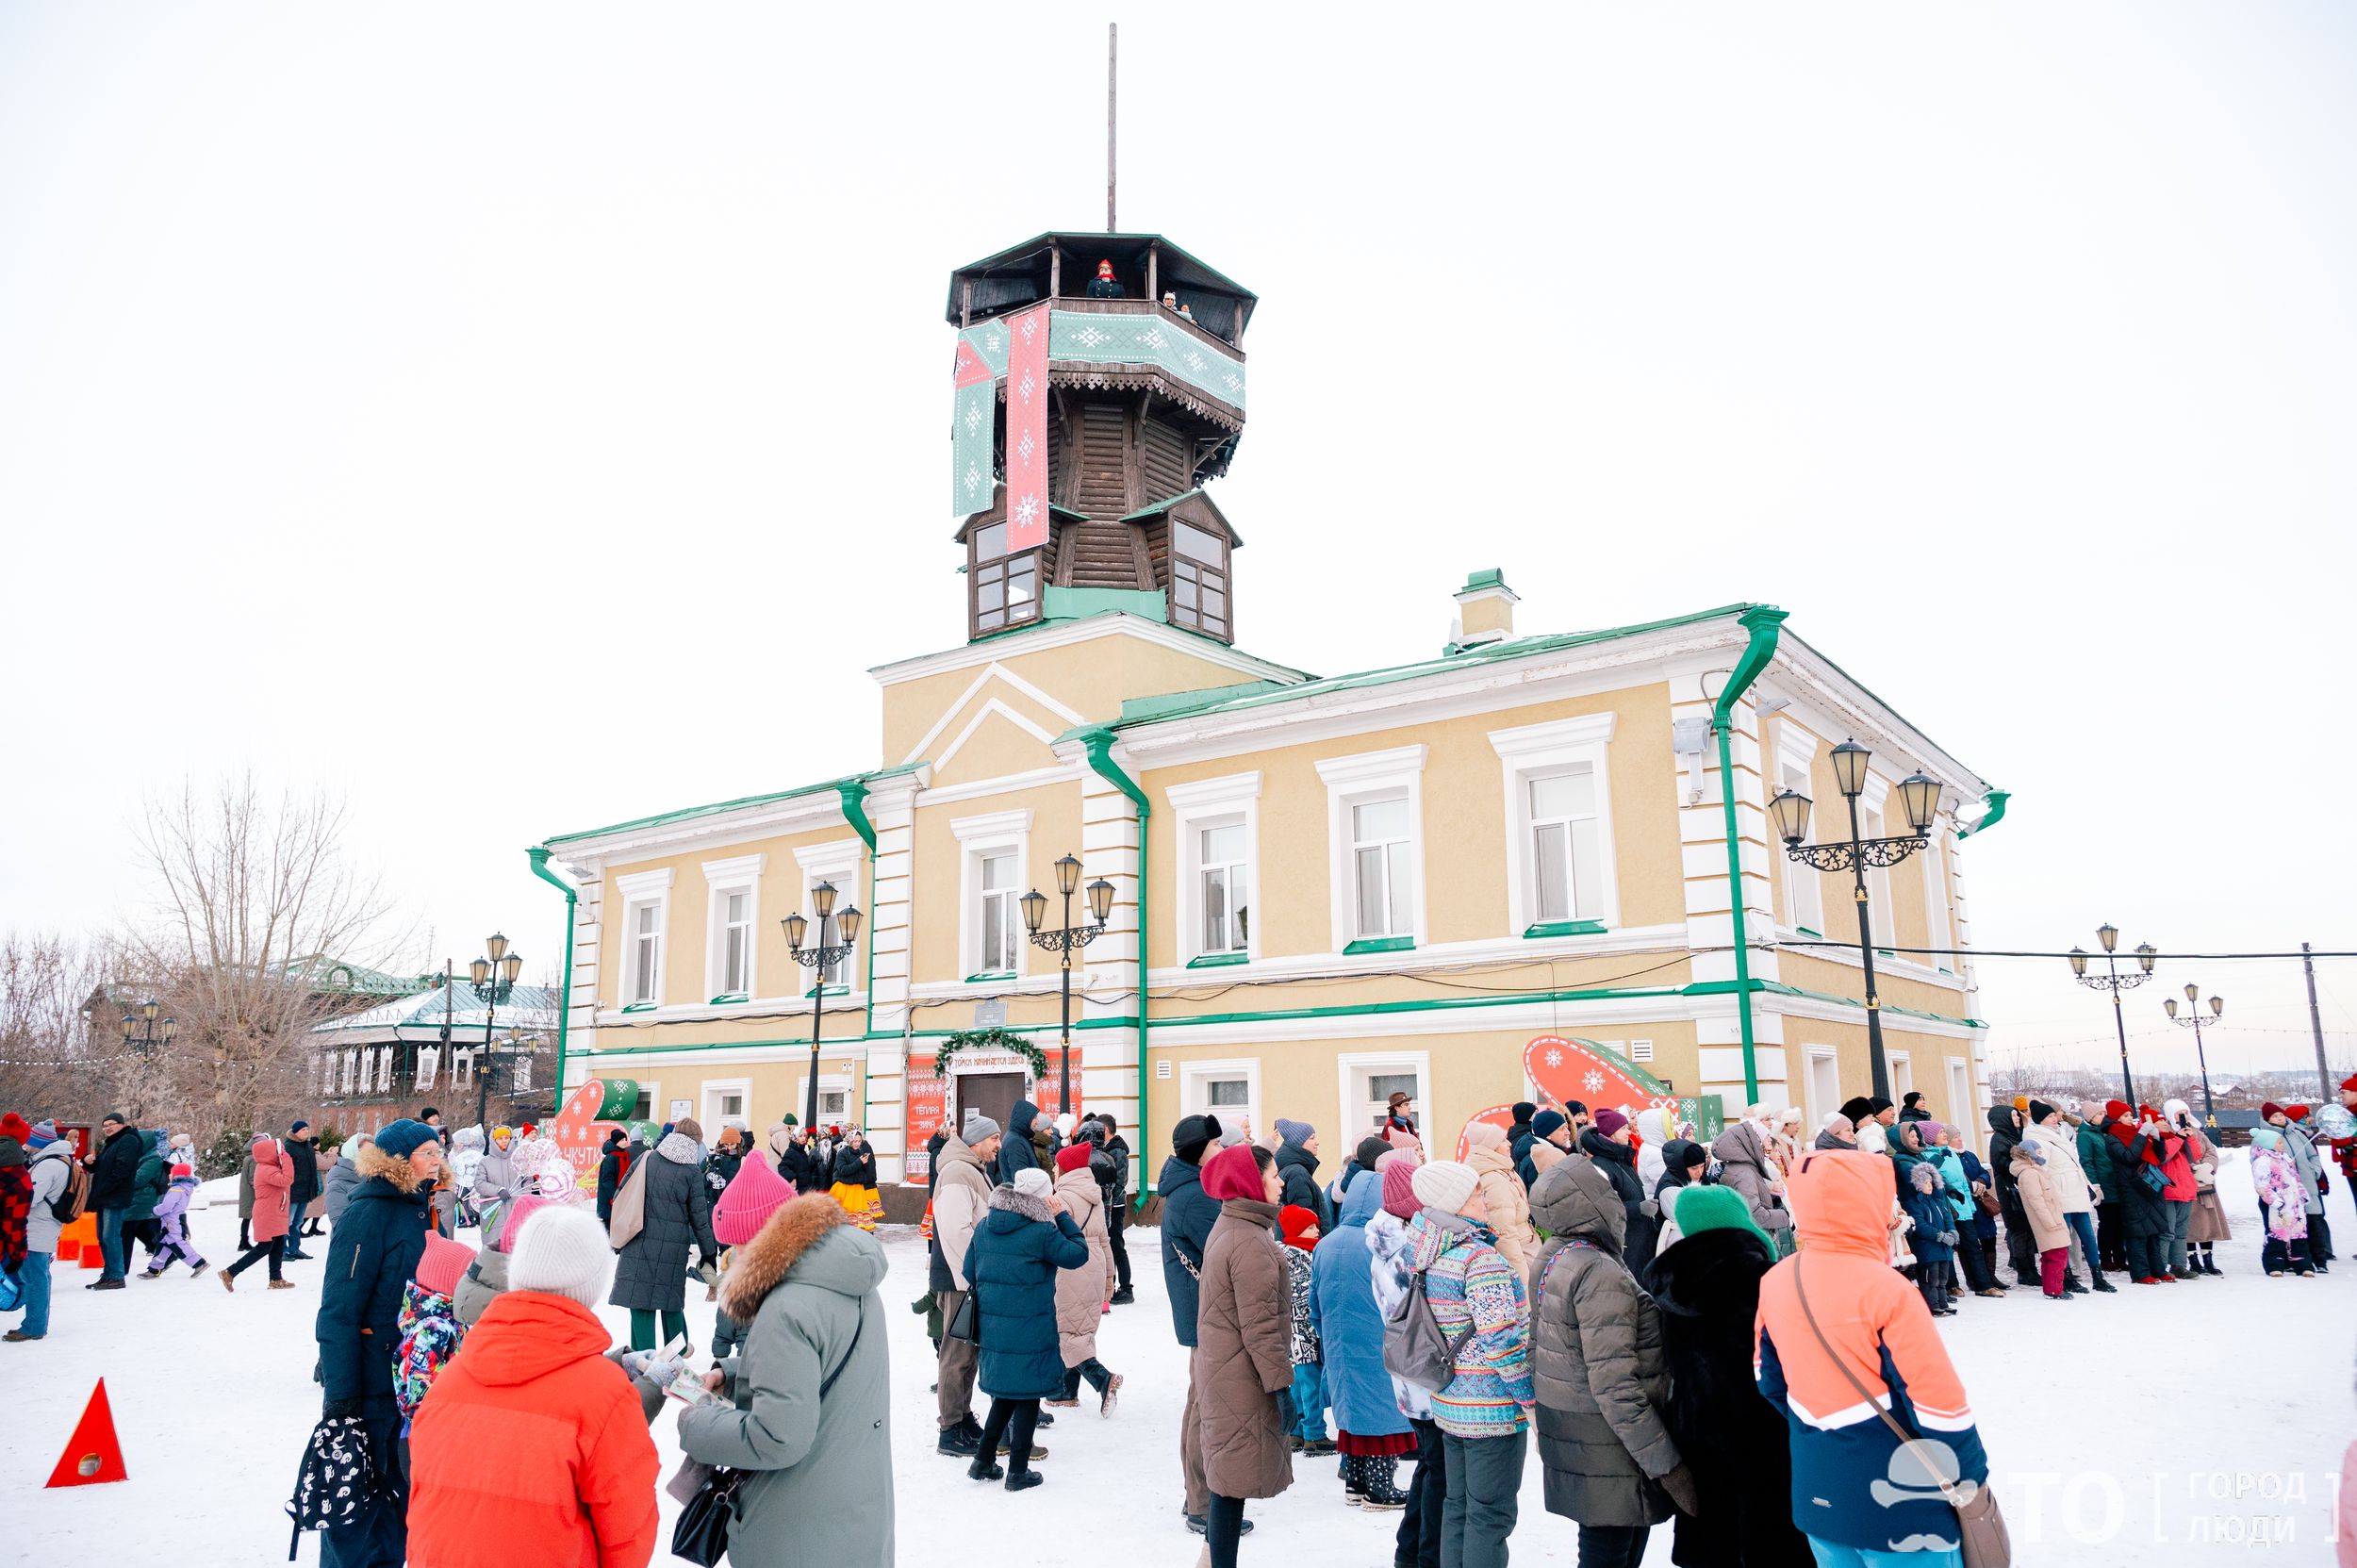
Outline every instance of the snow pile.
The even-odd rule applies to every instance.
[[[2333,1474],[2357,1424],[2348,1373],[2355,1260],[2325,1279],[2266,1279],[2258,1273],[2258,1230],[2246,1164],[2236,1153],[2219,1178],[2236,1240],[2218,1248],[2225,1279],[2145,1288],[2059,1306],[2019,1290],[1999,1302],[1965,1297],[1963,1314],[1940,1325],[1975,1404],[2023,1568],[2144,1564],[2160,1555],[2219,1561],[2255,1528],[2294,1531],[2273,1561],[2323,1562]],[[311,1345],[320,1263],[290,1264],[299,1290],[270,1294],[259,1267],[241,1277],[237,1294],[181,1274],[102,1295],[80,1288],[96,1275],[63,1267],[48,1340],[0,1346],[10,1417],[0,1425],[0,1510],[21,1560],[78,1558],[99,1540],[126,1560],[268,1564],[285,1560],[288,1528],[282,1508],[319,1404]],[[900,1560],[951,1562],[1024,1529],[1046,1547],[1040,1560],[1192,1564],[1197,1545],[1180,1522],[1177,1432],[1187,1359],[1171,1336],[1154,1231],[1130,1233],[1139,1304],[1114,1310],[1100,1335],[1100,1358],[1127,1378],[1116,1416],[1100,1419],[1087,1395],[1047,1433],[1046,1488],[1018,1495],[965,1479],[962,1463],[932,1452],[931,1348],[910,1304],[925,1291],[926,1250],[913,1230],[891,1230],[884,1303],[892,1339]],[[1345,1509],[1332,1462],[1297,1461],[1293,1491],[1252,1508],[1246,1560],[1298,1568],[1354,1568],[1388,1560],[1397,1518]],[[95,1379],[107,1378],[131,1479],[112,1486],[41,1490]],[[1526,1468],[1515,1561],[1569,1564],[1574,1557],[1575,1527],[1544,1511],[1536,1456]],[[193,1222],[198,1244],[217,1266],[235,1257],[235,1184]],[[690,1331],[708,1349],[714,1309],[690,1288]],[[677,1461],[673,1413],[654,1426],[667,1476]],[[1670,1531],[1656,1530],[1646,1562],[1669,1563]],[[2347,1198],[2335,1191],[2333,1216],[2357,1242]],[[626,1338],[627,1314],[608,1309],[604,1317]],[[2304,1501],[2281,1496],[2298,1476]]]

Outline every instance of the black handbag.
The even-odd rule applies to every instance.
[[[964,1296],[957,1310],[944,1327],[944,1337],[979,1345],[979,1314],[976,1294],[970,1289]]]
[[[754,1472],[726,1467],[714,1467],[680,1511],[671,1543],[672,1555],[703,1568],[718,1564],[728,1549],[728,1533],[735,1519],[737,1494]],[[823,1381],[818,1394],[821,1406],[855,1354],[864,1327],[864,1310],[842,1362]]]

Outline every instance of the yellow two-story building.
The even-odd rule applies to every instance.
[[[1908,852],[1866,873],[1889,1097],[1920,1089],[1936,1116],[1977,1126],[1986,1089],[1958,844],[2003,815],[2003,798],[1760,605],[1731,605],[1603,631],[1525,635],[1502,572],[1477,571],[1454,594],[1458,629],[1444,651],[1391,668],[1319,679],[1236,649],[1235,532],[1208,493],[1242,437],[1248,292],[1158,236],[1046,235],[954,273],[948,314],[958,334],[951,502],[969,592],[964,642],[879,668],[884,751],[873,767],[809,785],[556,835],[533,852],[574,890],[563,1078],[635,1081],[640,1115],[763,1127],[789,1116],[867,1128],[885,1180],[922,1180],[924,1139],[970,1107],[1001,1116],[1017,1098],[1116,1115],[1149,1179],[1182,1114],[1303,1119],[1345,1151],[1403,1089],[1442,1151],[1469,1118],[1524,1098],[1671,1106],[1706,1133],[1746,1103],[1802,1106],[1813,1121],[1876,1082],[1851,876],[1796,863],[1770,831],[1770,801],[1786,789],[1820,801],[1820,836],[1847,836],[1848,806],[1832,749],[1852,740],[1872,753],[1855,782],[1862,834]],[[1938,781],[1920,834],[1903,813],[1904,779]],[[1030,934],[1066,925],[1089,935],[1064,958]],[[844,950],[820,975],[805,962],[821,944]],[[803,916],[800,954],[790,949],[785,916]]]

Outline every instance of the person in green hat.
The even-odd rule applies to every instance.
[[[1776,1248],[1739,1190],[1712,1182],[1664,1190],[1665,1220],[1673,1220],[1678,1238],[1656,1252],[1647,1277],[1658,1312],[1670,1382],[1663,1421],[1692,1474],[1704,1505],[1698,1513],[1677,1515],[1673,1556],[1676,1561],[1742,1563],[1747,1568],[1813,1568],[1815,1559],[1792,1518],[1788,1442],[1785,1417],[1759,1393],[1753,1372],[1754,1330],[1761,1279],[1776,1261]]]

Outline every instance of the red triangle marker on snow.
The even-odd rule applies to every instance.
[[[112,1418],[103,1378],[99,1380],[46,1487],[54,1488],[125,1480],[127,1474]]]

